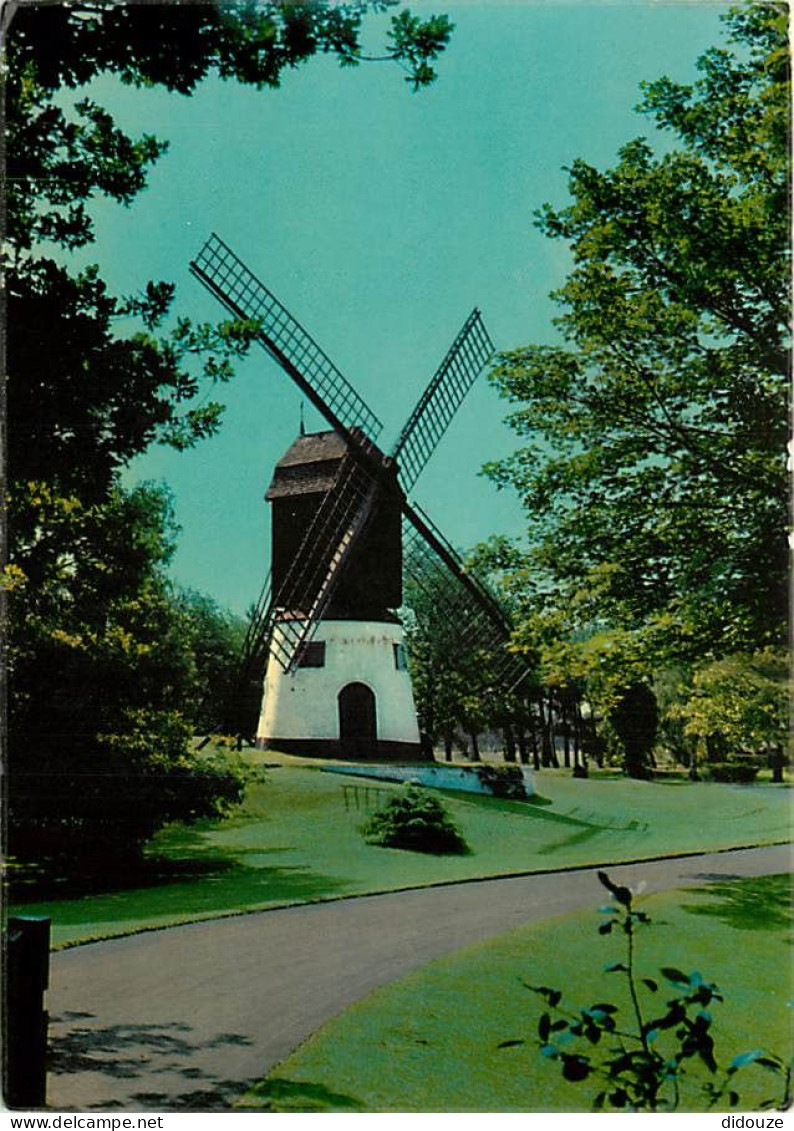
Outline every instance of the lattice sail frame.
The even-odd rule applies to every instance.
[[[355,453],[348,453],[343,460],[333,487],[328,491],[307,531],[300,549],[280,591],[273,597],[273,620],[279,619],[279,639],[272,638],[272,651],[283,670],[287,672],[294,669],[306,644],[310,641],[332,597],[343,568],[374,510],[379,491],[379,481],[356,458]]]
[[[400,481],[407,494],[411,490],[471,387],[494,352],[494,346],[486,330],[479,310],[474,308],[421,397],[402,430],[392,453],[400,468]]]
[[[511,635],[511,625],[505,613],[494,596],[477,577],[467,570],[462,559],[425,514],[414,506],[407,506],[403,526],[404,551],[403,566],[406,581],[422,590],[444,617],[446,630],[463,651],[473,647],[488,655],[489,663],[488,676],[509,692],[518,689],[530,672],[524,660],[507,649]]]
[[[261,328],[258,339],[267,352],[285,369],[315,406],[334,428],[348,436],[353,428],[360,428],[373,442],[382,429],[382,423],[310,335],[258,278],[216,234],[212,233],[190,266],[190,270],[231,313],[240,318],[258,321]]]

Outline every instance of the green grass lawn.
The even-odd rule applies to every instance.
[[[330,1022],[237,1104],[242,1110],[359,1112],[585,1112],[600,1086],[592,1080],[574,1084],[562,1080],[558,1064],[539,1055],[536,1036],[542,1001],[522,986],[522,981],[565,989],[563,1003],[575,1007],[609,1000],[620,1006],[619,1020],[629,1027],[630,1013],[624,974],[603,972],[604,964],[625,959],[623,935],[600,936],[596,928],[605,919],[594,910],[607,896],[594,879],[593,913],[578,913],[516,931],[434,962],[402,980],[381,989]],[[659,978],[659,966],[674,966],[716,982],[725,1000],[712,1006],[717,1061],[725,1066],[739,1053],[760,1049],[788,1058],[792,1052],[791,877],[780,876],[716,883],[703,890],[660,894],[636,902],[654,921],[637,935],[637,975]],[[734,1079],[742,1100],[736,1111],[754,1111],[763,1100],[782,1096],[782,1078],[759,1066],[747,1066]],[[699,1111],[706,1106],[694,1085],[709,1075],[695,1065],[684,1084],[679,1111]],[[653,1009],[654,994],[642,987],[642,1008]],[[499,1049],[500,1041],[523,1038],[526,1045]],[[666,1000],[664,986],[656,997]]]
[[[105,890],[77,889],[73,879],[54,886],[45,898],[17,894],[11,901],[11,912],[52,916],[55,946],[256,908],[477,877],[652,857],[665,854],[777,842],[787,839],[791,828],[789,787],[724,785],[712,783],[653,783],[625,780],[576,780],[562,773],[544,772],[536,777],[543,800],[530,804],[446,792],[444,800],[472,850],[465,856],[429,856],[367,845],[358,830],[368,813],[345,805],[343,785],[356,779],[321,772],[318,768],[287,764],[268,771],[266,780],[250,787],[244,807],[229,819],[167,828],[151,844],[144,871],[109,880]]]

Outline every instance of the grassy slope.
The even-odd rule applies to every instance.
[[[437,961],[397,983],[381,989],[330,1022],[240,1102],[243,1109],[286,1111],[454,1112],[587,1111],[599,1084],[563,1082],[557,1064],[540,1056],[535,1039],[540,1000],[521,986],[520,979],[555,987],[577,987],[562,1002],[582,1006],[605,1000],[621,1005],[620,1017],[630,1024],[623,974],[602,974],[604,963],[625,958],[620,936],[598,936],[597,925],[604,920],[594,912],[567,916],[517,931]],[[673,965],[717,982],[726,999],[712,1007],[718,1061],[727,1064],[737,1053],[762,1047],[786,1056],[791,1050],[792,971],[790,941],[791,902],[790,877],[767,877],[759,880],[722,882],[704,891],[664,893],[638,903],[655,921],[638,936],[638,975],[658,977],[659,966]],[[744,1069],[735,1080],[742,1097],[740,1111],[754,1110],[762,1100],[781,1095],[780,1078],[757,1066]],[[684,1090],[681,1110],[702,1110],[702,1103],[692,1085]],[[528,1037],[526,1046],[498,1050],[500,1040]],[[594,905],[605,895],[594,881]]]
[[[538,785],[550,804],[524,804],[448,793],[443,797],[473,851],[465,857],[430,857],[366,845],[357,830],[366,814],[344,806],[342,784],[354,780],[294,765],[271,770],[265,783],[251,788],[244,810],[229,820],[168,828],[153,841],[147,874],[128,877],[128,888],[114,876],[111,890],[70,898],[60,897],[11,908],[25,913],[52,915],[55,945],[247,909],[448,880],[648,857],[670,853],[774,842],[786,839],[790,830],[790,795],[787,788],[597,780],[580,781],[554,773],[539,774]]]

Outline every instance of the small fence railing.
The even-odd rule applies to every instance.
[[[394,796],[394,790],[375,786],[354,784],[344,784],[342,788],[345,811],[363,811],[368,812],[381,807],[390,796]]]

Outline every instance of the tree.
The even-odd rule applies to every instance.
[[[156,439],[182,448],[217,430],[222,405],[216,400],[197,403],[206,386],[230,379],[233,359],[243,350],[257,327],[244,321],[195,326],[181,317],[165,336],[155,336],[173,303],[173,284],[148,282],[140,295],[120,299],[109,294],[96,265],[75,275],[40,250],[44,241],[68,251],[89,245],[95,237],[87,206],[98,193],[127,206],[145,186],[148,169],[168,146],[148,133],[133,139],[91,97],[78,98],[70,108],[57,94],[108,73],[133,86],[162,85],[185,96],[210,72],[262,87],[277,87],[284,69],[297,67],[318,52],[335,53],[343,65],[354,65],[363,58],[359,37],[364,14],[393,6],[389,3],[357,3],[173,4],[120,5],[78,0],[74,4],[30,5],[17,9],[8,35],[6,100],[7,156],[8,325],[14,328],[8,349],[11,478],[20,481],[69,477],[100,494],[107,489],[114,471]],[[452,31],[446,16],[419,20],[404,11],[393,17],[387,57],[407,69],[414,88],[429,84],[436,77],[430,63],[443,49]],[[138,317],[140,329],[124,336],[117,326]],[[41,327],[47,326],[49,350],[40,350]]]
[[[114,4],[103,0],[77,0],[68,4],[15,6],[5,45],[6,204],[4,265],[6,282],[9,541],[2,576],[9,603],[10,745],[12,840],[16,853],[134,851],[165,820],[213,813],[239,797],[242,779],[236,769],[188,757],[187,738],[208,709],[209,686],[220,677],[217,660],[199,648],[196,625],[219,617],[194,601],[176,602],[164,575],[174,532],[167,497],[150,487],[126,493],[119,485],[119,470],[155,441],[183,449],[218,430],[223,407],[212,389],[231,378],[234,364],[257,332],[256,323],[236,320],[198,325],[171,313],[176,290],[170,282],[145,282],[136,296],[113,296],[95,264],[77,272],[69,266],[69,253],[95,240],[89,205],[97,195],[127,206],[146,185],[148,171],[168,144],[148,134],[131,138],[93,97],[68,94],[100,75],[187,95],[209,74],[273,89],[284,73],[319,53],[332,53],[347,67],[365,60],[360,38],[364,16],[393,7],[390,0],[365,3]],[[414,90],[434,81],[433,63],[452,33],[446,16],[420,20],[403,10],[393,17],[384,58],[403,67]],[[197,682],[205,684],[204,701],[192,711]]]
[[[191,720],[196,730],[217,731],[232,696],[241,661],[242,648],[247,626],[244,620],[221,608],[212,598],[192,590],[178,590],[175,599],[176,607],[188,622],[187,638],[195,667],[195,688],[189,710]]]
[[[378,810],[366,821],[361,830],[367,841],[381,846],[437,854],[464,854],[469,851],[464,839],[444,805],[435,797],[417,786],[407,785],[404,789],[392,795],[382,808]]]
[[[574,267],[555,297],[563,311],[555,322],[563,344],[527,346],[502,356],[493,375],[501,394],[516,406],[510,420],[523,444],[513,456],[488,467],[496,483],[518,490],[528,515],[530,549],[513,577],[522,612],[518,643],[541,650],[545,670],[560,680],[585,678],[603,713],[616,703],[625,688],[648,681],[661,667],[708,662],[726,655],[778,646],[784,638],[787,596],[785,441],[790,298],[787,8],[782,3],[749,3],[724,15],[731,47],[708,50],[699,61],[700,78],[689,87],[666,78],[644,85],[640,109],[679,144],[655,154],[649,140],[636,138],[621,149],[616,167],[603,172],[578,159],[569,170],[570,205],[540,209],[538,225],[547,236],[570,243]]]
[[[658,726],[658,712],[656,699],[650,687],[643,683],[635,683],[625,689],[619,700],[612,708],[608,716],[608,721],[621,744],[625,755],[625,768],[628,775],[637,778],[651,777],[652,753]]]
[[[216,815],[241,798],[245,778],[238,767],[189,757],[190,709],[197,678],[189,641],[190,623],[175,602],[164,570],[176,543],[170,500],[165,490],[147,484],[126,493],[117,487],[102,504],[87,505],[42,489],[30,499],[38,503],[38,532],[27,542],[16,530],[16,562],[11,571],[14,620],[8,651],[8,664],[13,692],[9,706],[10,742],[8,791],[10,853],[19,858],[80,860],[95,865],[138,852],[147,838],[166,820]]]
[[[681,721],[686,736],[705,746],[707,758],[712,761],[726,761],[733,753],[756,761],[760,754],[768,757],[773,767],[775,780],[782,781],[783,755],[788,733],[790,693],[788,674],[788,659],[784,652],[769,648],[755,654],[735,653],[703,665],[695,672],[690,685],[684,685],[671,709],[672,716]]]
[[[420,551],[409,564],[404,596],[407,651],[420,727],[434,745],[443,740],[447,760],[451,760],[455,735],[461,730],[470,737],[472,761],[479,761],[478,734],[489,728],[504,730],[506,741],[514,744],[514,727],[523,746],[523,726],[529,719],[529,712],[523,701],[523,694],[513,693],[499,674],[499,657],[483,639],[478,606],[469,599],[462,599],[456,579],[446,569]],[[479,560],[473,559],[467,566],[487,589],[487,580],[480,574]],[[508,756],[515,758],[514,750],[507,749]]]

